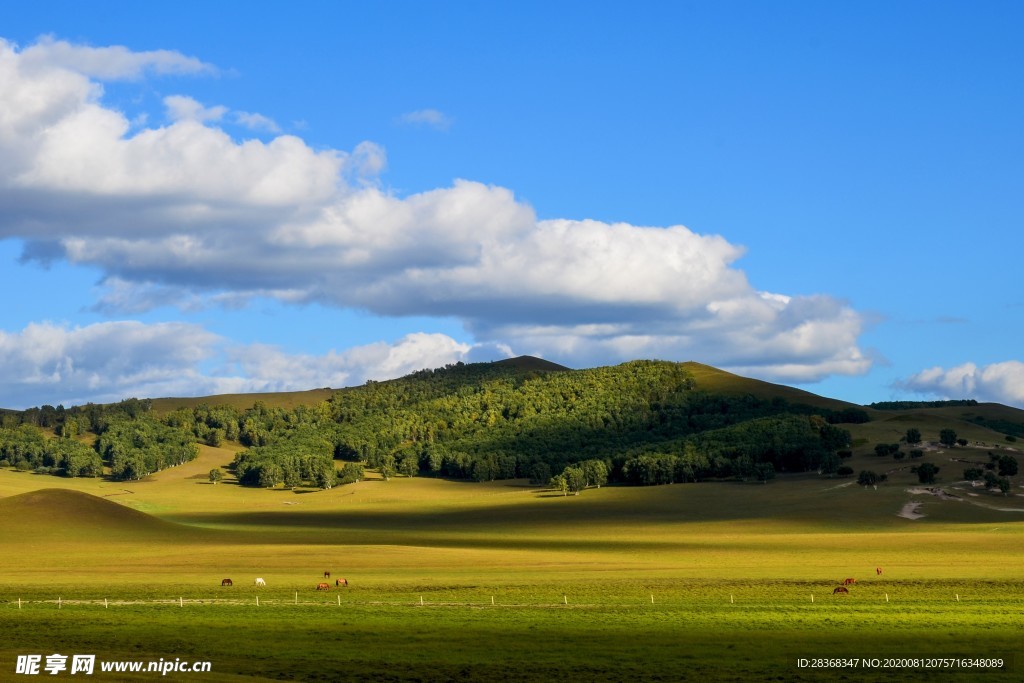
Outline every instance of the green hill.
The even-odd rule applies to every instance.
[[[838,473],[840,457],[873,453],[875,443],[897,444],[908,428],[919,428],[925,440],[937,441],[940,430],[952,427],[962,439],[995,444],[1024,434],[1024,411],[992,404],[906,404],[878,411],[782,385],[746,378],[695,362],[634,361],[614,366],[575,370],[526,356],[492,363],[458,364],[418,371],[401,378],[337,390],[127,401],[107,406],[33,409],[16,414],[23,422],[65,436],[97,435],[95,453],[83,444],[43,438],[26,427],[0,429],[0,462],[15,468],[59,475],[94,476],[102,470],[115,479],[132,480],[195,458],[194,442],[238,449],[232,472],[246,486],[328,487],[363,476],[359,464],[383,475],[434,476],[481,481],[522,478],[545,484],[560,473],[575,476],[576,468],[589,468],[586,476],[626,483],[649,484],[718,479],[767,479],[783,472]]]
[[[107,499],[74,490],[58,488],[45,488],[0,499],[0,519],[5,520],[0,530],[0,538],[13,539],[32,537],[33,541],[67,539],[82,541],[92,539],[107,541],[116,540],[147,540],[172,539],[185,531],[183,527],[151,516]]]

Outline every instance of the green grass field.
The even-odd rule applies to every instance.
[[[199,660],[212,662],[211,673],[168,675],[169,680],[555,681],[806,680],[1021,680],[1016,654],[1024,635],[1024,503],[1018,495],[998,496],[952,485],[961,466],[938,452],[925,456],[942,465],[951,499],[914,491],[916,478],[889,459],[890,480],[876,489],[811,475],[783,476],[766,484],[725,482],[640,488],[606,487],[567,498],[517,482],[472,483],[425,479],[368,480],[328,491],[254,490],[205,480],[209,469],[230,463],[232,450],[204,447],[198,460],[139,482],[79,481],[0,469],[0,625],[0,680],[32,680],[14,673],[19,654],[95,654],[102,660]],[[1000,669],[864,668],[863,658],[993,658],[1005,661]],[[857,667],[799,668],[798,659],[857,657]],[[161,674],[96,675],[95,680],[153,681]],[[832,589],[846,576],[858,579],[848,596],[832,596]],[[897,515],[911,501],[925,517],[912,520]],[[314,590],[326,569],[333,573],[330,592]],[[868,438],[899,426],[870,422]],[[874,456],[857,454],[855,470],[875,464]],[[334,576],[350,580],[347,589],[334,589]]]

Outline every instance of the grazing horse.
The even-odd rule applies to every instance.
[[[347,587],[348,585],[348,581],[344,578],[340,578],[336,580],[336,586],[343,587]]]
[[[849,594],[849,589],[843,586],[839,586],[834,589],[833,594]]]
[[[264,579],[262,578],[256,578],[255,581],[255,585],[258,587],[265,587],[266,583]]]
[[[329,579],[331,575],[329,571],[325,571],[324,574],[324,578],[328,578]]]
[[[882,573],[882,568],[880,567],[876,567],[876,575],[881,575]]]
[[[329,591],[329,584],[325,582],[322,582],[317,584],[316,590],[320,590]]]
[[[233,582],[230,578],[226,578],[222,580],[221,585],[222,587],[229,586],[227,587],[233,586]]]
[[[854,578],[847,578],[843,581],[843,585],[846,586],[854,584],[856,584],[856,579]]]

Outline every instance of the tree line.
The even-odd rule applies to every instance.
[[[821,471],[832,473],[840,467],[839,451],[849,445],[849,433],[837,425],[869,420],[867,412],[856,408],[832,410],[750,395],[732,396],[703,392],[681,364],[656,361],[636,361],[612,367],[567,371],[525,371],[504,364],[454,364],[393,380],[340,390],[324,403],[287,409],[258,402],[249,409],[203,405],[154,416],[151,401],[133,399],[108,406],[48,407],[4,415],[0,436],[30,428],[51,430],[53,437],[36,439],[33,453],[62,445],[84,458],[91,447],[81,442],[94,434],[89,467],[70,465],[66,459],[19,456],[32,467],[45,465],[66,476],[77,476],[107,467],[114,478],[136,478],[195,458],[198,443],[216,446],[232,441],[245,447],[231,465],[240,483],[247,486],[313,486],[325,488],[363,477],[362,467],[379,470],[384,476],[440,476],[481,481],[525,477],[542,484],[562,476],[569,491],[607,481],[644,485],[727,477],[769,479],[777,472]]]

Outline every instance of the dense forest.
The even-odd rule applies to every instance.
[[[905,410],[923,408],[964,407],[977,406],[979,401],[972,399],[962,399],[958,400],[915,401],[888,401],[871,403],[868,407],[878,410]]]
[[[108,406],[44,407],[0,415],[0,465],[66,476],[109,476],[116,479],[136,479],[197,457],[197,443],[215,446],[231,441],[243,445],[232,466],[240,484],[252,486],[311,486],[326,488],[361,477],[364,465],[386,476],[438,476],[482,481],[522,477],[545,484],[560,477],[569,486],[610,481],[646,485],[717,478],[770,479],[776,472],[835,471],[851,436],[840,424],[868,421],[868,413],[856,408],[834,410],[748,396],[729,396],[702,392],[681,363],[636,360],[619,366],[580,370],[539,370],[506,363],[457,364],[418,372],[399,379],[339,390],[327,402],[287,409],[257,403],[247,410],[208,404],[156,416],[151,401],[132,399]]]

